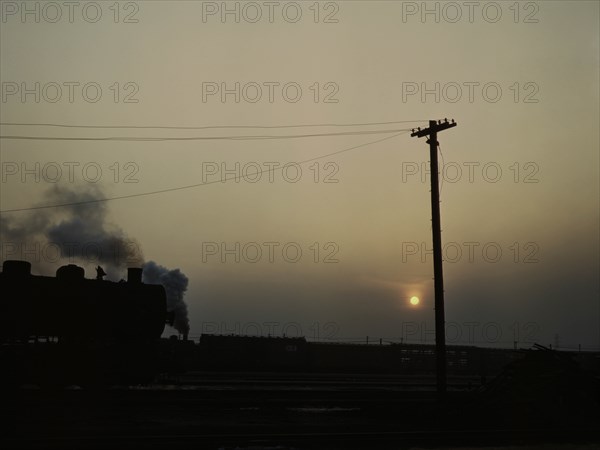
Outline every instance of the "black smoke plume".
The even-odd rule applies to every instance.
[[[9,259],[13,256],[17,259],[30,258],[34,267],[40,268],[54,262],[79,262],[85,264],[102,264],[107,270],[108,276],[118,276],[126,266],[141,266],[144,260],[140,245],[126,234],[123,230],[107,221],[107,203],[95,201],[104,197],[99,187],[92,185],[74,191],[55,185],[45,195],[44,204],[69,204],[59,208],[42,209],[9,215],[3,214],[0,221],[0,239],[3,244],[3,258]]]
[[[167,299],[167,309],[174,312],[174,328],[186,337],[189,332],[189,323],[187,306],[184,300],[184,295],[187,289],[188,283],[188,278],[178,268],[170,270],[152,261],[148,261],[143,266],[143,282],[151,284],[159,284],[163,285],[166,291]]]

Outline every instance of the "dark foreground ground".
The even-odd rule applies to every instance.
[[[182,447],[189,449],[404,449],[431,448],[480,448],[591,449],[600,448],[600,418],[597,399],[587,397],[586,390],[565,392],[558,391],[546,392],[542,382],[536,383],[543,392],[520,392],[513,382],[508,393],[500,383],[484,390],[473,380],[466,378],[450,379],[448,399],[440,404],[436,399],[431,378],[370,375],[244,373],[207,373],[191,374],[177,379],[165,380],[164,384],[141,387],[112,387],[99,391],[80,389],[41,390],[31,386],[2,393],[1,422],[3,427],[1,449],[104,449],[108,448],[155,449]]]

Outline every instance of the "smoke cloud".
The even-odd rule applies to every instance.
[[[143,282],[150,284],[159,284],[163,285],[166,291],[167,301],[167,309],[174,312],[174,328],[182,334],[187,335],[189,332],[189,323],[187,306],[184,300],[184,295],[187,289],[188,283],[188,278],[178,268],[170,270],[152,261],[148,261],[143,266]]]
[[[44,204],[69,204],[68,206],[39,210],[19,215],[3,215],[0,224],[0,239],[2,240],[3,258],[33,259],[32,264],[38,268],[61,259],[71,262],[102,264],[107,270],[108,276],[118,276],[126,266],[141,266],[144,261],[142,250],[137,241],[129,237],[123,230],[107,221],[107,206],[105,202],[91,201],[104,198],[99,186],[91,185],[74,191],[55,185],[45,195]]]

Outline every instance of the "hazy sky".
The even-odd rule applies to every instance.
[[[272,128],[148,129],[69,128],[3,125],[0,157],[2,162],[1,211],[57,203],[45,193],[56,184],[75,193],[87,193],[93,184],[108,198],[208,183],[204,186],[106,202],[107,222],[141,244],[145,258],[184,272],[190,280],[188,295],[192,336],[204,332],[270,333],[353,340],[369,338],[420,342],[433,340],[433,297],[428,149],[425,139],[410,138],[409,127],[426,126],[429,119],[455,119],[459,126],[439,134],[444,172],[441,200],[448,341],[499,346],[536,342],[571,347],[600,347],[599,252],[599,5],[597,1],[499,2],[403,2],[399,1],[261,2],[142,1],[138,2],[1,2],[0,28],[1,122],[6,123],[135,126],[281,126],[382,123],[378,125]],[[38,273],[50,275],[63,262],[44,255],[44,242],[33,236],[25,250],[3,235],[2,259],[31,259]],[[6,138],[10,136],[71,137],[154,137],[289,136],[340,133],[350,134],[279,139],[211,139],[148,141],[31,140]],[[31,224],[39,215],[25,211],[1,214],[3,222]],[[260,180],[217,181],[289,164],[285,169],[259,174]],[[68,209],[40,210],[58,223]],[[90,278],[97,260],[82,261]],[[417,308],[408,303],[411,295],[421,298]]]

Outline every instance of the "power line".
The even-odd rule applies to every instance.
[[[442,152],[441,146],[438,141],[438,149],[442,162],[442,173],[439,192],[440,198],[440,202],[441,200],[441,195],[444,183],[444,173],[445,161]]]
[[[4,136],[0,135],[0,139],[20,140],[71,141],[116,141],[139,142],[168,141],[187,141],[210,140],[259,140],[282,139],[289,139],[313,137],[338,136],[355,135],[382,134],[387,134],[405,131],[410,131],[410,129],[396,129],[392,130],[354,131],[332,133],[288,135],[244,136],[222,136],[168,137],[130,137],[132,136],[120,137],[113,136],[107,137],[66,137],[34,136],[12,135]]]
[[[239,179],[252,178],[257,175],[270,171],[272,169],[265,169],[249,174],[201,183],[164,189],[140,193],[104,198],[50,205],[42,205],[38,206],[5,210],[1,210],[0,213],[9,213],[36,210],[72,206],[87,204],[96,203],[153,195],[195,188],[216,183],[221,183],[232,180]],[[361,144],[302,161],[296,164],[301,165],[331,156],[374,144],[385,141],[406,133],[411,130],[405,130],[393,135],[373,141]],[[281,170],[284,168],[277,168],[276,170]]]
[[[336,123],[326,124],[306,124],[284,125],[258,126],[260,125],[231,125],[209,126],[163,126],[159,125],[149,126],[127,125],[84,125],[68,124],[46,123],[22,123],[0,122],[0,126],[43,126],[48,127],[71,128],[109,129],[167,129],[190,130],[221,129],[271,129],[294,128],[327,127],[342,127],[365,126],[386,125],[408,123],[428,122],[424,120],[412,120],[379,122],[340,124]]]

